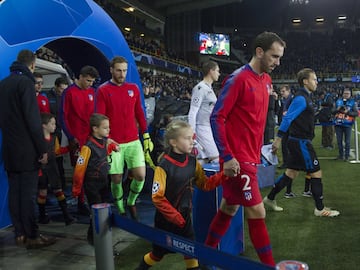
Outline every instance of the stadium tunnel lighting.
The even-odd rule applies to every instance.
[[[130,13],[135,11],[135,8],[131,6],[127,8],[124,8],[125,11]]]
[[[338,20],[346,20],[347,18],[347,16],[343,15],[339,15],[338,18]]]
[[[297,24],[301,23],[301,19],[297,18],[295,19],[293,19],[292,22],[293,24]]]
[[[131,30],[131,28],[129,27],[124,27],[124,30],[128,32],[132,31]]]
[[[319,23],[321,22],[324,22],[326,20],[322,17],[318,17],[314,20]]]
[[[289,3],[291,5],[306,5],[310,3],[310,0],[290,0]]]

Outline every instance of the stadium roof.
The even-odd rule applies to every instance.
[[[200,10],[202,15],[201,18],[203,31],[215,31],[211,28],[217,27],[240,28],[251,28],[266,27],[274,29],[286,29],[293,24],[292,19],[299,18],[304,27],[309,28],[313,27],[317,24],[321,23],[331,27],[335,26],[338,22],[338,16],[346,16],[347,23],[353,26],[360,27],[360,20],[358,16],[360,13],[360,0],[256,0],[159,0],[122,0],[122,2],[132,3],[156,14],[164,21],[166,17],[175,14],[185,13],[189,11]],[[316,18],[324,18],[323,22],[316,22]]]

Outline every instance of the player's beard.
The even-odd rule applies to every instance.
[[[124,83],[125,79],[126,78],[120,77],[113,77],[113,82],[116,84],[120,85]]]
[[[261,67],[261,71],[264,72],[268,73],[269,75],[276,67],[276,65],[269,65],[267,62],[265,57],[263,58],[262,58],[260,63]]]

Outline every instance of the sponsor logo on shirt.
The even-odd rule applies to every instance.
[[[134,95],[134,91],[132,90],[128,90],[128,95],[131,97],[135,96]]]
[[[89,94],[88,97],[90,101],[93,101],[94,99],[93,95],[91,94]]]

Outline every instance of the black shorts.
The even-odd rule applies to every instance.
[[[311,141],[307,139],[300,139],[289,136],[287,146],[289,154],[287,164],[287,168],[311,173],[316,172],[320,170],[320,164],[314,149]]]
[[[110,192],[108,184],[108,179],[106,178],[86,178],[83,185],[85,194],[87,198],[89,206],[91,206],[94,204],[105,203],[108,198],[109,198],[110,194]]]
[[[42,168],[42,174],[39,178],[38,187],[40,189],[47,189],[49,184],[52,190],[55,190],[62,189],[61,179],[56,161],[55,159],[50,161]]]

